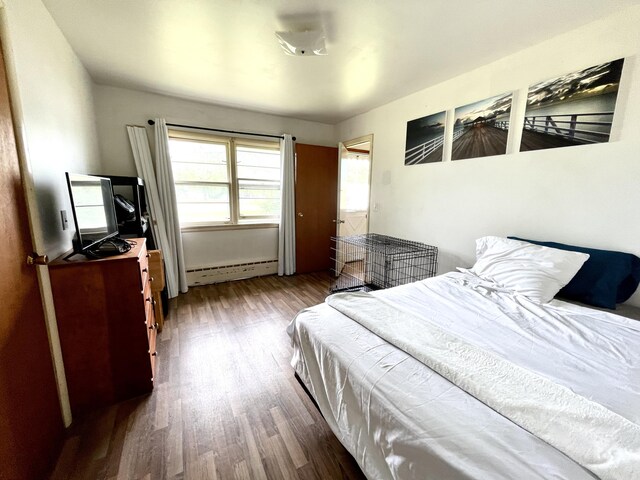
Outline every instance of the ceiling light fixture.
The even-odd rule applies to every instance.
[[[325,34],[321,31],[305,31],[301,32],[274,32],[282,48],[287,55],[296,56],[314,56],[327,55],[325,44]]]

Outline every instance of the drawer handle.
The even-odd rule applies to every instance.
[[[148,253],[144,256],[146,256],[146,258],[150,258],[151,255]]]
[[[148,297],[144,300],[147,302],[151,302],[152,300],[152,298],[150,297]]]
[[[154,277],[150,277],[149,280],[149,282],[153,282],[154,281]]]
[[[157,324],[152,324],[154,325],[150,325],[148,328],[149,330],[153,330],[158,328]]]
[[[154,356],[157,356],[157,351],[155,351],[150,355]]]
[[[142,271],[144,273],[148,272],[148,268],[143,268]]]

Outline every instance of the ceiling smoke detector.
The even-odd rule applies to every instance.
[[[274,32],[282,48],[287,55],[296,56],[314,56],[327,55],[325,44],[325,34],[321,31],[305,31],[301,32]]]

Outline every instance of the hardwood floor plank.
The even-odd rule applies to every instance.
[[[157,430],[168,427],[169,423],[169,402],[168,383],[160,383],[155,386],[154,396],[156,397],[156,406],[154,420],[154,429]]]
[[[168,428],[164,428],[159,430],[154,430],[151,434],[149,440],[149,444],[151,463],[151,468],[150,472],[153,479],[162,479],[167,478],[166,471],[166,459],[165,452],[167,440]]]
[[[172,337],[170,341],[169,353],[169,357],[174,358],[179,357],[180,353],[180,331],[181,330],[177,329],[172,332]]]
[[[315,423],[315,421],[309,411],[315,411],[315,406],[310,400],[306,393],[294,377],[290,377],[286,380],[288,381],[289,392],[294,391],[297,395],[282,395],[281,398],[285,398],[293,404],[295,410],[305,425],[311,425]]]
[[[292,349],[285,328],[300,309],[322,302],[328,293],[329,278],[328,274],[307,274],[288,277],[268,276],[234,282],[191,288],[188,293],[170,301],[164,329],[158,336],[155,387],[151,395],[123,402],[78,420],[71,430],[51,479],[172,479],[221,480],[244,479],[360,479],[364,477],[353,460],[332,433],[311,401],[295,379],[290,363]]]
[[[114,423],[114,429],[111,435],[110,444],[107,460],[104,471],[104,476],[108,478],[116,478],[120,469],[120,464],[122,457],[122,453],[125,446],[125,440],[127,437],[129,418],[134,414],[139,403],[139,398],[121,403],[117,407],[116,419]]]
[[[283,478],[288,479],[294,479],[298,478],[296,469],[292,464],[283,441],[280,435],[277,434],[268,438],[268,448],[272,453],[276,461]]]
[[[289,426],[288,422],[283,415],[279,407],[273,407],[270,411],[282,439],[296,469],[305,465],[308,461],[303,452],[295,436]]]
[[[182,409],[182,400],[178,399],[171,404],[170,409],[170,422],[167,440],[167,447],[165,452],[166,456],[167,470],[167,476],[171,478],[184,471],[183,456],[183,432]]]
[[[136,475],[136,465],[138,454],[141,453],[139,449],[142,438],[141,437],[144,427],[144,422],[148,421],[143,409],[141,408],[134,412],[128,419],[127,430],[122,449],[118,472],[117,476],[118,480],[122,480],[134,478],[138,478]]]
[[[185,480],[218,480],[215,462],[215,456],[213,452],[208,452],[195,459],[195,461],[187,463],[187,469],[185,473]]]
[[[253,480],[249,472],[249,469],[245,460],[242,461],[234,465],[234,478],[237,480]]]
[[[251,478],[259,480],[267,480],[267,478],[253,433],[245,413],[237,417],[243,434],[243,443],[248,453],[248,462],[251,472]]]

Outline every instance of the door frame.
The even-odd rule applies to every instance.
[[[336,236],[339,236],[340,222],[340,204],[342,153],[343,149],[347,149],[348,147],[367,142],[370,144],[369,151],[369,187],[367,203],[367,233],[369,233],[371,205],[371,185],[373,166],[373,156],[374,134],[372,133],[349,140],[343,142],[339,142],[338,151],[338,177],[337,194],[336,229]]]

